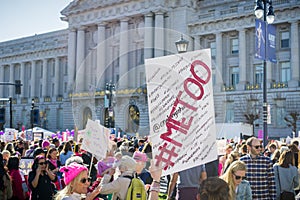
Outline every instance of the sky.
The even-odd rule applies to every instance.
[[[67,28],[69,23],[61,21],[60,17],[63,16],[59,13],[73,0],[0,0],[0,42],[31,36],[38,34],[50,32]]]

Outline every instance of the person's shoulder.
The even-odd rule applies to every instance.
[[[247,154],[243,156],[240,158],[241,161],[250,160],[250,156],[248,156]]]

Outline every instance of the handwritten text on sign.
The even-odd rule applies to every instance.
[[[157,164],[162,163],[164,167],[163,174],[167,174],[193,167],[216,159],[217,151],[216,145],[213,97],[210,62],[210,55],[209,50],[201,50],[182,54],[162,57],[146,60],[147,87],[149,107],[151,140],[153,143],[153,155]]]
[[[109,141],[109,134],[110,130],[106,128],[99,123],[89,119],[88,120],[85,131],[84,132],[82,146],[81,148],[88,151],[93,154],[98,156],[100,158],[105,158],[108,149]]]

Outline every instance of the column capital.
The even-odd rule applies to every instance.
[[[153,15],[153,12],[146,12],[148,13],[143,13],[144,17],[153,17],[154,13]]]
[[[157,15],[163,15],[168,11],[161,9],[159,9],[152,12],[156,13],[154,14]]]
[[[118,20],[121,22],[128,22],[130,19],[130,17],[125,17]]]
[[[107,27],[105,26],[109,23],[108,22],[102,21],[98,23],[97,22],[97,27]]]
[[[77,30],[78,29],[74,27],[70,27],[67,29],[71,32],[76,32]]]
[[[84,30],[88,27],[84,26],[81,26],[77,27],[77,30],[80,31],[86,31]]]

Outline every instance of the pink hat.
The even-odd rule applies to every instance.
[[[45,139],[42,143],[42,148],[46,148],[46,147],[50,146],[50,142],[46,140]]]
[[[67,186],[75,177],[76,177],[83,171],[85,170],[88,171],[88,168],[82,165],[75,163],[71,163],[70,165],[62,167],[59,171],[64,173],[64,181]]]
[[[147,162],[148,159],[146,154],[142,152],[136,151],[135,151],[133,155],[133,159],[138,162],[138,161]]]

